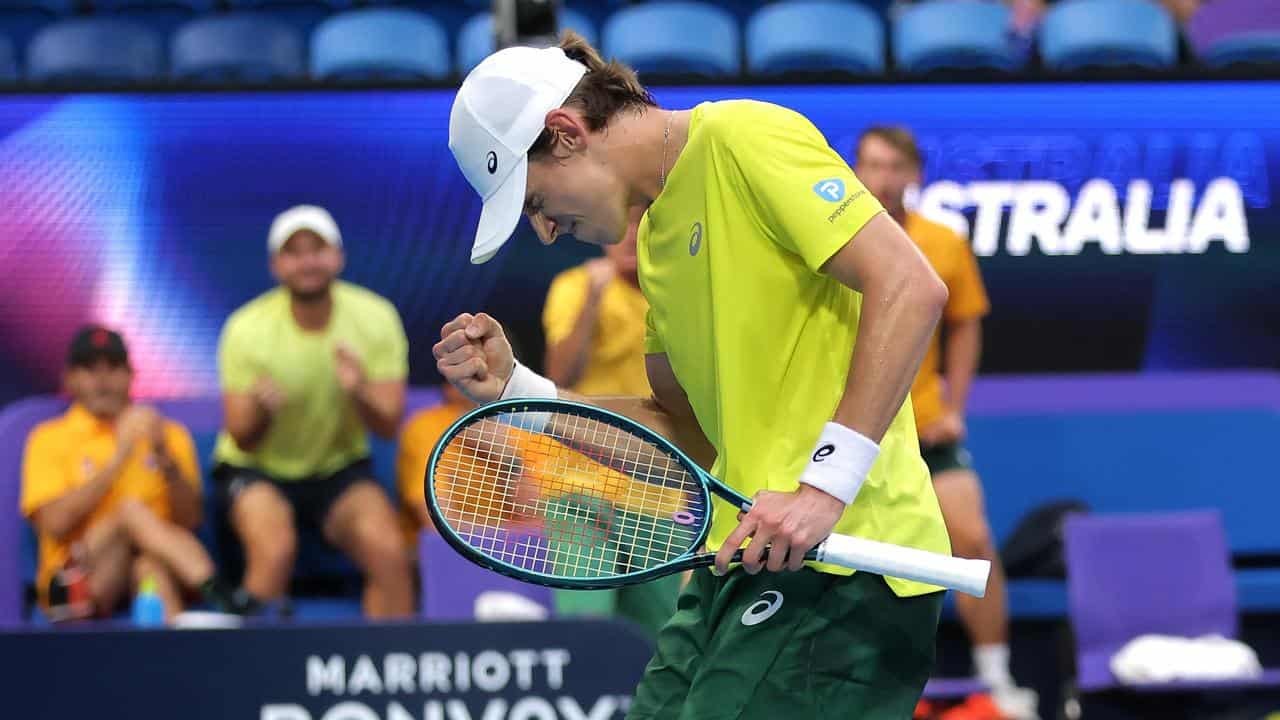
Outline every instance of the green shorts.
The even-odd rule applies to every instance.
[[[627,716],[631,720],[825,719],[900,720],[910,718],[933,666],[937,625],[944,593],[939,592],[912,598],[895,597],[881,576],[868,573],[840,577],[807,569],[794,573],[762,573],[752,576],[739,569],[720,579],[707,570],[697,571],[679,599],[677,612],[659,634],[655,655],[645,670]]]
[[[958,443],[947,443],[938,445],[921,447],[921,454],[931,474],[936,475],[947,470],[972,470],[972,456],[966,448]]]

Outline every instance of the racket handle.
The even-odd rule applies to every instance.
[[[980,598],[984,596],[991,563],[985,560],[966,559],[834,533],[817,548],[817,560],[857,570],[954,589]]]

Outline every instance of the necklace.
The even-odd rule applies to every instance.
[[[662,161],[660,167],[659,187],[660,191],[665,188],[667,153],[668,142],[673,120],[676,111],[671,111],[669,115],[664,131],[663,142]]]

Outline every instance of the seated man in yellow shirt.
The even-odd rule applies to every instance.
[[[645,317],[649,306],[640,289],[637,270],[636,235],[642,212],[632,212],[628,229],[622,242],[604,247],[604,256],[562,272],[553,279],[543,309],[543,325],[546,343],[545,368],[548,377],[560,386],[588,396],[630,396],[647,397],[651,395],[645,363]],[[672,615],[683,577],[673,576],[642,585],[631,586],[614,591],[557,591],[558,608],[568,613],[612,611],[631,619],[655,634]]]
[[[37,586],[41,604],[58,620],[59,611],[74,611],[69,607],[49,607],[57,602],[57,574],[74,559],[87,572],[89,611],[105,617],[117,610],[143,580],[151,578],[164,605],[166,619],[172,619],[184,607],[184,591],[199,590],[214,607],[227,612],[244,610],[216,574],[212,561],[192,531],[201,523],[200,479],[192,440],[184,426],[161,417],[151,406],[130,403],[130,389],[134,375],[120,334],[92,325],[78,332],[70,347],[63,383],[74,401],[67,413],[36,426],[27,440],[23,463],[21,509],[40,536]]]
[[[246,565],[243,587],[259,600],[276,601],[285,594],[293,569],[299,525],[313,529],[355,561],[365,576],[364,611],[371,618],[403,617],[413,612],[410,570],[391,503],[372,475],[367,430],[391,438],[403,415],[407,369],[407,341],[398,313],[390,302],[368,290],[337,279],[345,261],[339,229],[327,210],[302,204],[277,216],[267,236],[271,272],[280,284],[232,313],[221,333],[218,355],[226,424],[216,443],[214,477],[231,524],[244,546]]]
[[[950,229],[905,209],[904,199],[907,186],[920,181],[921,155],[910,130],[898,127],[873,127],[864,132],[857,144],[855,172],[891,216],[900,223],[948,287],[948,299],[909,394],[914,406],[922,457],[927,464],[956,556],[991,560],[992,566],[985,598],[956,593],[957,610],[973,645],[973,661],[979,677],[991,687],[993,700],[1004,716],[1021,720],[1036,717],[1035,691],[1015,687],[1009,668],[1008,625],[1003,569],[996,551],[985,512],[981,485],[962,442],[966,433],[964,411],[970,385],[977,369],[981,348],[981,318],[989,312],[989,302],[975,258],[967,241]]]

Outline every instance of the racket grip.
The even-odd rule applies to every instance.
[[[947,555],[844,535],[833,534],[817,548],[817,560],[857,570],[954,589],[978,597],[984,597],[990,568],[990,561],[958,558]]]

